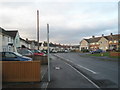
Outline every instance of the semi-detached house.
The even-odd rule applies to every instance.
[[[119,46],[118,43],[120,40],[120,34],[113,35],[112,32],[110,35],[106,36],[103,35],[103,33],[101,37],[98,37],[92,36],[92,38],[86,39],[81,40],[80,45],[80,51],[84,49],[92,50],[101,49],[107,51],[105,50],[109,50],[116,49],[117,50]]]
[[[38,45],[37,47],[38,44],[37,41],[33,40],[30,40],[26,39],[26,40],[20,37],[18,30],[6,30],[0,27],[0,51],[18,51],[16,49],[22,46],[25,46],[26,48],[33,49],[38,49]],[[39,43],[39,49],[41,47],[41,43]]]
[[[0,27],[0,35],[1,43],[0,50],[3,51],[16,51],[16,48],[19,47],[20,47],[20,38],[18,30],[7,31]]]

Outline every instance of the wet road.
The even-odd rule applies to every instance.
[[[109,87],[107,88],[112,87],[117,88],[118,86],[118,62],[116,61],[112,61],[102,60],[94,58],[90,58],[86,56],[85,58],[85,56],[83,57],[80,56],[80,53],[58,53],[54,55],[56,55],[56,56],[61,58],[65,61],[71,64],[79,69],[85,74],[96,81],[97,81],[98,85],[101,87]]]
[[[100,90],[96,88],[100,88],[97,86],[89,80],[85,78],[82,74],[73,67],[60,59],[60,58],[53,56],[51,56],[51,60],[52,59],[50,63],[51,67],[51,80],[48,86],[48,88],[95,88],[97,89],[95,90]]]

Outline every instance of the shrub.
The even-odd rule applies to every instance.
[[[87,49],[81,49],[82,52],[89,52],[89,50]]]

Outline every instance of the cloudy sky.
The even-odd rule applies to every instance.
[[[1,0],[0,3],[0,27],[1,27],[7,30],[19,30],[19,33],[22,38],[35,39],[36,41],[36,17],[36,13],[38,9],[40,13],[40,41],[46,41],[46,24],[49,23],[50,25],[50,42],[65,44],[79,44],[79,43],[81,39],[90,37],[93,35],[97,36],[101,36],[101,34],[108,35],[111,33],[116,34],[118,33],[118,0],[19,0]]]

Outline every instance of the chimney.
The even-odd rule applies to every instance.
[[[102,34],[102,37],[104,37],[104,34]]]
[[[28,41],[28,38],[26,38],[26,41]]]
[[[95,38],[95,36],[92,36],[92,38]]]
[[[113,34],[114,33],[109,34],[112,36]]]

